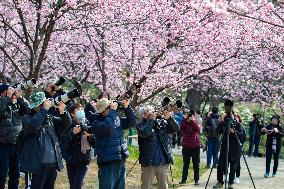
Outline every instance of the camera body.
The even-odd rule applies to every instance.
[[[86,124],[80,124],[81,132],[85,132],[83,131],[90,133],[91,134],[92,133],[91,126],[89,126]]]
[[[52,91],[56,91],[55,86],[60,86],[64,84],[65,82],[65,78],[64,77],[60,77],[55,83],[53,86],[51,86]]]

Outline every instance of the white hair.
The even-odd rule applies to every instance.
[[[140,113],[143,114],[147,113],[148,112],[154,111],[154,107],[149,105],[147,105],[140,108]]]

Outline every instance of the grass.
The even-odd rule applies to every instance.
[[[90,164],[90,166],[84,181],[84,189],[91,189],[98,188],[98,177],[97,173],[98,169],[97,165],[94,160]],[[133,169],[126,179],[126,188],[133,189],[140,188],[141,178],[141,167],[139,163],[137,163],[134,167]],[[173,179],[175,187],[179,186],[179,181],[181,181],[183,161],[181,156],[174,156],[174,165],[171,166],[173,175]],[[66,169],[66,167],[62,172],[58,173],[55,189],[68,189],[69,187],[68,179]],[[137,147],[131,146],[133,147],[129,147],[129,149],[131,156],[127,159],[126,163],[127,173],[134,164],[139,156],[139,152]],[[193,169],[191,164],[189,171],[188,183],[193,181]],[[205,164],[201,164],[200,169],[200,174],[202,174],[206,171]],[[169,185],[172,186],[172,180],[170,170],[169,168],[168,171]],[[20,188],[24,188],[24,178],[21,178],[20,184]],[[156,180],[155,179],[153,186],[153,188],[157,188]]]

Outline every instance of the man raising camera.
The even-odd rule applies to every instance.
[[[216,130],[218,133],[222,134],[222,141],[220,153],[219,160],[217,168],[217,177],[218,183],[212,188],[222,188],[224,183],[223,179],[223,175],[225,174],[227,180],[228,170],[229,165],[230,163],[229,184],[229,189],[232,189],[233,187],[235,176],[236,169],[238,164],[238,161],[241,156],[241,147],[239,142],[239,138],[242,138],[242,128],[239,122],[237,122],[234,118],[233,111],[233,101],[229,100],[226,100],[224,104],[225,106],[225,111],[226,115],[225,116],[221,121]]]
[[[19,184],[20,171],[19,170],[19,163],[16,151],[16,142],[19,134],[22,129],[21,117],[28,112],[28,103],[23,99],[21,91],[18,90],[11,87],[7,84],[0,84],[0,95],[1,93],[0,102],[0,189],[5,189],[5,184],[6,178],[8,174],[9,169],[9,178],[8,189],[17,189]]]
[[[45,98],[45,94],[43,92],[39,92],[31,95],[31,103],[30,108],[32,109],[31,112],[23,117],[23,128],[24,134],[23,145],[21,151],[20,159],[21,167],[21,171],[25,172],[32,173],[31,188],[34,189],[53,189],[54,187],[57,175],[57,170],[63,170],[63,165],[62,156],[59,147],[58,137],[55,132],[55,128],[64,125],[68,129],[71,125],[71,119],[69,113],[65,111],[65,104],[61,101],[58,108],[60,115],[59,117],[52,116],[48,112],[52,105],[50,100]]]
[[[99,169],[98,171],[99,183],[99,189],[125,189],[125,161],[129,154],[126,141],[124,139],[124,134],[123,130],[130,128],[135,126],[136,122],[136,118],[134,112],[129,105],[130,100],[126,99],[122,100],[121,104],[125,114],[127,118],[119,118],[117,110],[118,106],[118,103],[112,102],[106,98],[101,98],[96,104],[97,113],[99,114],[97,118],[92,125],[92,130],[94,134],[96,139],[97,161]]]
[[[156,176],[158,183],[158,189],[164,189],[168,188],[167,168],[169,164],[173,162],[168,135],[169,132],[177,132],[179,129],[178,123],[172,118],[170,108],[164,107],[162,112],[162,117],[157,117],[157,114],[151,106],[146,106],[142,111],[143,121],[137,126],[138,136],[139,136],[138,141],[140,154],[139,155],[139,161],[141,165],[142,174],[141,175],[142,189],[148,189],[152,188],[153,178]]]

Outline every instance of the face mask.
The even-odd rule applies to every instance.
[[[76,114],[76,117],[78,120],[79,121],[82,123],[83,122],[85,122],[85,113],[82,109],[80,112],[79,110]]]

